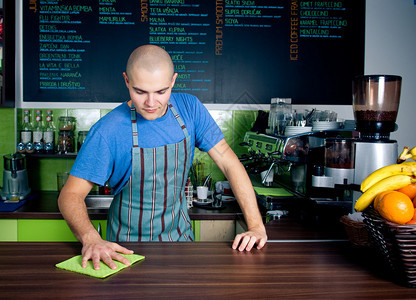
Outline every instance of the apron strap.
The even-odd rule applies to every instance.
[[[131,102],[131,117],[132,129],[133,143],[133,147],[138,147],[138,135],[137,124],[136,111],[133,102]]]
[[[133,147],[139,147],[138,144],[138,133],[137,120],[136,111],[133,102],[131,102],[131,119],[132,127],[133,143]],[[176,120],[180,126],[186,138],[188,138],[189,134],[184,123],[182,119],[179,115],[176,110],[173,106],[169,100],[168,105],[168,106],[174,115],[174,116]]]
[[[180,117],[176,110],[170,102],[169,101],[168,106],[171,110],[174,115],[175,118],[179,124],[184,133],[185,137],[188,137],[189,135],[189,134],[183,121]]]

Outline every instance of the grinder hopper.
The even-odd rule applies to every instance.
[[[361,138],[366,139],[389,139],[390,132],[396,131],[396,120],[399,106],[402,77],[393,75],[365,75],[356,77],[353,82],[353,106],[356,123],[356,128],[359,133]]]

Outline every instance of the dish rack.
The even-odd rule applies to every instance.
[[[389,269],[393,278],[399,283],[409,287],[416,287],[416,225],[399,225],[388,221],[384,219],[370,206],[363,214],[365,223],[372,243],[382,257],[384,262]]]

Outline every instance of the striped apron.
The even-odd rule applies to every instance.
[[[184,123],[172,105],[168,102],[168,107],[174,115],[185,136],[183,140],[175,144],[169,144],[154,148],[142,148],[138,146],[136,112],[132,102],[131,107],[131,119],[133,135],[132,162],[132,173],[128,182],[119,194],[115,196],[109,210],[107,229],[107,240],[119,242],[138,241],[193,241],[194,237],[188,213],[184,190],[191,162],[191,140]]]

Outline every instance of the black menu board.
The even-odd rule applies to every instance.
[[[164,47],[171,55],[179,75],[174,88],[178,92],[187,92],[198,96],[203,103],[228,103],[267,104],[274,97],[290,97],[293,104],[351,104],[351,82],[354,75],[364,74],[364,38],[365,0],[316,1],[278,0],[87,0],[29,0],[23,2],[23,101],[52,102],[123,102],[129,97],[122,75],[129,55],[137,46],[150,43]]]

